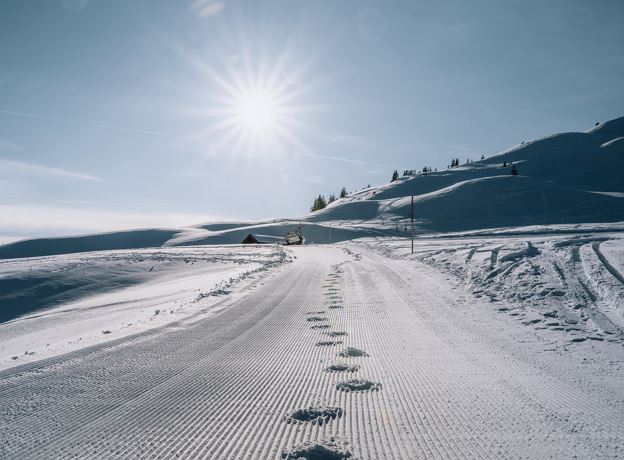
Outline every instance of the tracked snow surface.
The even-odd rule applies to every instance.
[[[85,458],[330,459],[503,458],[623,458],[624,454],[624,186],[624,120],[619,118],[585,133],[568,133],[525,143],[493,157],[436,173],[420,174],[349,195],[322,210],[302,217],[307,246],[237,245],[248,233],[278,236],[298,226],[298,220],[216,223],[185,229],[141,230],[102,235],[22,241],[0,248],[0,458]],[[416,194],[416,241],[412,255],[408,224],[410,194]],[[520,176],[512,176],[504,162],[517,164]]]

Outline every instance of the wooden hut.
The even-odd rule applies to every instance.
[[[241,244],[284,244],[286,240],[282,237],[268,235],[261,235],[249,233],[242,241]]]

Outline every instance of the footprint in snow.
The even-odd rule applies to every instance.
[[[342,344],[342,341],[320,341],[316,343],[317,346],[324,347],[333,346],[337,345]]]
[[[343,331],[329,331],[331,332],[326,332],[325,334],[331,337],[347,336],[347,332]]]
[[[343,382],[341,382],[336,385],[336,389],[340,391],[351,392],[378,391],[382,388],[382,384],[362,379],[354,379]]]
[[[359,365],[351,365],[344,363],[336,363],[329,366],[325,369],[328,372],[336,372],[334,373],[343,372],[349,372],[353,373],[358,371],[360,367]]]
[[[339,407],[308,407],[310,408],[297,409],[286,416],[286,423],[308,423],[321,425],[343,415],[343,409]]]
[[[325,317],[315,316],[311,316],[306,318],[306,320],[310,322],[316,322],[325,321],[329,320]]]
[[[344,460],[352,457],[351,452],[347,449],[343,448],[332,442],[328,443],[324,443],[310,442],[291,449],[283,451],[281,455],[284,460],[297,460],[301,459],[316,460]]]
[[[344,357],[368,357],[369,355],[363,350],[353,347],[347,347],[347,348],[339,353],[339,356]]]

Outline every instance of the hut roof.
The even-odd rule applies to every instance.
[[[284,239],[283,237],[268,235],[262,235],[249,233],[243,240],[240,244],[284,244]]]

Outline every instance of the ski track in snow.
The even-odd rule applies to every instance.
[[[302,247],[291,250],[296,260],[242,297],[222,300],[220,309],[211,316],[177,323],[0,372],[0,458],[203,458],[248,459],[280,458],[297,448],[320,443],[358,459],[405,458],[472,458],[617,457],[623,455],[624,400],[621,340],[569,344],[538,333],[570,335],[577,331],[543,331],[519,325],[517,317],[497,311],[500,304],[463,288],[503,264],[493,283],[521,270],[552,269],[554,278],[573,284],[582,296],[577,260],[572,257],[554,266],[541,260],[556,251],[579,251],[576,245],[559,249],[525,245],[521,240],[510,250],[505,243],[467,244],[456,251],[427,246],[416,260],[399,254],[406,241],[381,244],[353,243],[331,247]],[[318,408],[333,413],[321,423],[291,420],[294,410]],[[316,346],[328,340],[343,342],[332,346]],[[362,351],[341,356],[350,346]],[[329,372],[328,366],[346,364]],[[332,337],[329,332],[346,332]],[[308,321],[315,316],[326,320]]]

